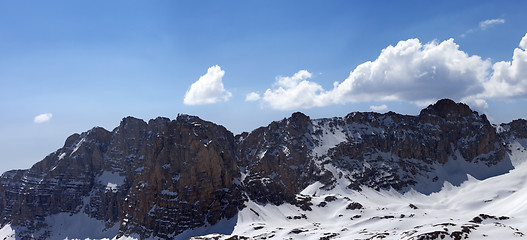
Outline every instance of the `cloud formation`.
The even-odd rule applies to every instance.
[[[53,115],[51,114],[53,113],[43,113],[45,114],[36,115],[38,116],[34,117],[34,123],[38,123],[37,124],[46,122],[50,121]]]
[[[267,89],[262,98],[262,100],[270,104],[273,109],[285,110],[303,108],[308,108],[316,106],[322,106],[324,105],[320,98],[323,93],[324,95],[324,89],[319,84],[306,80],[311,78],[312,74],[306,70],[301,70],[290,77],[277,77],[273,89]]]
[[[495,25],[503,24],[505,23],[505,19],[499,18],[495,19],[489,19],[479,22],[479,28],[472,28],[468,30],[464,33],[459,36],[462,38],[463,38],[467,36],[469,34],[471,34],[479,30],[481,31],[485,31],[488,28]]]
[[[202,76],[195,82],[191,85],[189,89],[186,93],[184,99],[184,104],[189,105],[193,105],[210,104],[215,103],[219,101],[227,101],[232,95],[229,91],[225,90],[222,80],[225,73],[218,65],[216,65],[209,68],[206,74]]]
[[[510,98],[517,98],[515,97],[527,98],[527,33],[520,42],[519,48],[514,49],[512,61],[501,61],[494,64],[492,68],[493,72],[492,76],[489,81],[484,83],[485,91],[480,97]]]
[[[499,19],[490,19],[482,21],[479,23],[479,27],[483,30],[484,30],[489,27],[494,25],[501,24],[505,23],[505,19],[497,18]]]
[[[377,105],[379,106],[374,105],[370,106],[370,108],[373,112],[374,111],[378,112],[385,111],[388,109],[387,105],[383,104],[381,105]]]
[[[490,60],[484,60],[478,56],[470,56],[466,53],[459,50],[459,46],[451,38],[440,43],[434,42],[423,44],[417,39],[410,39],[405,41],[401,41],[395,46],[387,46],[375,61],[363,63],[350,73],[349,77],[341,83],[336,83],[335,88],[331,91],[332,99],[335,103],[381,100],[400,100],[410,102],[422,106],[443,98],[459,99],[479,93],[483,90],[481,83],[485,81],[489,74],[488,70],[491,65]]]
[[[483,110],[488,107],[485,99],[494,98],[527,98],[527,33],[514,51],[512,61],[504,61],[495,63],[476,55],[470,55],[460,50],[452,38],[439,43],[435,41],[423,44],[417,39],[412,39],[401,41],[396,45],[383,49],[377,59],[363,63],[355,68],[344,81],[334,83],[333,89],[325,90],[318,84],[310,80],[313,75],[306,70],[302,70],[289,77],[277,77],[273,87],[266,90],[261,100],[268,104],[272,109],[285,110],[308,108],[353,102],[382,101],[403,101],[415,104],[419,106],[425,106],[442,98],[447,98],[468,103],[472,106]],[[384,105],[379,106],[371,106],[372,110],[382,111]]]
[[[259,94],[255,92],[250,92],[252,93],[247,94],[245,100],[246,101],[257,101],[261,99],[259,98],[261,98]]]

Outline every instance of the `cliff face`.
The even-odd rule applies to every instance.
[[[343,178],[348,180],[350,189],[359,190],[365,186],[377,189],[392,188],[405,191],[412,187],[426,193],[438,191],[444,181],[456,182],[450,172],[466,177],[467,173],[481,179],[506,172],[513,166],[504,160],[506,149],[495,129],[484,116],[472,111],[468,106],[448,100],[441,100],[421,111],[419,116],[408,116],[391,113],[382,114],[374,113],[352,113],[342,118],[335,118],[311,120],[301,113],[294,113],[291,118],[276,122],[247,134],[238,135],[240,161],[240,165],[245,167],[245,186],[251,198],[266,202],[278,203],[285,200],[291,203],[294,195],[311,183],[318,181],[322,182],[326,188],[331,188],[336,179]],[[466,165],[467,169],[441,169],[444,164],[460,163]],[[485,165],[485,169],[475,168],[476,165]]]
[[[311,158],[311,151],[315,143],[312,134],[313,126],[311,120],[303,114],[299,113],[294,113],[291,118],[272,123],[268,126],[259,128],[250,133],[244,133],[237,136],[238,148],[238,163],[242,170],[244,176],[243,183],[247,193],[251,199],[264,203],[280,204],[284,202],[293,202],[296,194],[313,182],[320,178],[320,169]]]
[[[169,123],[162,133],[157,133],[153,139],[151,147],[143,154],[145,161],[143,167],[136,169],[137,173],[125,202],[127,207],[123,209],[124,216],[121,229],[121,234],[138,234],[142,237],[155,236],[168,239],[185,230],[201,226],[206,223],[215,224],[219,219],[233,217],[243,202],[239,184],[240,173],[235,161],[235,147],[234,136],[223,127],[202,120],[196,117],[181,115],[174,121]]]
[[[63,148],[49,155],[42,161],[36,164],[29,170],[10,171],[2,175],[0,187],[0,191],[2,202],[2,212],[1,225],[8,223],[24,226],[31,232],[44,227],[43,219],[47,216],[64,212],[77,212],[81,210],[84,197],[90,194],[92,190],[99,195],[104,195],[96,181],[96,177],[104,164],[103,155],[108,149],[110,138],[110,133],[102,128],[95,128],[87,132],[70,136]],[[102,216],[94,216],[100,218],[108,218],[115,221],[119,218],[110,214]]]
[[[480,163],[489,167],[489,172],[477,172],[469,167],[465,169],[459,169],[463,175],[468,173],[480,178],[502,173],[513,166],[502,166],[492,169],[496,165],[508,165],[500,161],[505,157],[505,149],[500,142],[500,138],[493,127],[484,116],[471,111],[466,105],[455,103],[449,100],[443,100],[425,109],[417,116],[406,116],[390,113],[386,114],[366,113],[353,113],[342,119],[336,119],[336,125],[346,129],[348,141],[343,142],[330,150],[325,158],[339,167],[350,172],[350,188],[359,189],[365,185],[375,189],[392,187],[397,190],[407,189],[417,184],[425,178],[424,182],[441,182],[435,188],[429,184],[428,189],[421,189],[426,193],[437,191],[443,181],[451,181],[450,176],[436,172],[441,166],[461,161],[466,165],[470,163],[476,164]]]
[[[5,172],[0,179],[0,226],[7,224],[18,227],[17,237],[43,239],[49,236],[46,218],[60,213],[83,214],[106,223],[107,227],[119,227],[119,236],[136,235],[140,237],[172,238],[185,230],[216,223],[221,219],[234,217],[248,199],[262,203],[281,204],[287,201],[304,209],[310,209],[309,196],[298,194],[312,183],[320,182],[320,189],[332,189],[338,180],[346,182],[348,188],[358,190],[362,188],[408,190],[412,188],[425,193],[437,191],[444,181],[456,182],[459,177],[468,174],[482,178],[504,173],[513,168],[507,156],[514,139],[527,139],[527,120],[518,120],[494,128],[485,117],[471,110],[468,106],[448,100],[441,100],[421,111],[418,116],[408,116],[391,113],[352,113],[342,117],[313,120],[301,113],[295,113],[290,117],[253,131],[235,136],[223,127],[193,116],[181,115],[174,120],[158,118],[146,122],[130,117],[123,119],[120,125],[111,132],[101,128],[94,128],[87,132],[70,136],[62,148],[49,155],[30,169]]]
[[[117,223],[122,223],[120,230],[121,234],[133,233],[145,237],[151,236],[166,237],[179,233],[186,229],[209,223],[213,224],[221,218],[233,218],[243,201],[237,180],[240,175],[235,159],[235,147],[234,136],[224,128],[196,117],[181,115],[174,121],[164,118],[151,119],[148,124],[142,120],[129,117],[122,120],[120,126],[110,132],[100,128],[95,128],[87,132],[70,136],[66,141],[64,147],[51,154],[28,170],[6,172],[0,180],[1,225],[10,224],[23,227],[28,235],[21,234],[21,238],[31,238],[30,234],[46,228],[45,217],[59,213],[67,213],[71,214],[84,213],[93,218],[105,221],[111,226]],[[45,239],[50,235],[45,231],[34,238]]]

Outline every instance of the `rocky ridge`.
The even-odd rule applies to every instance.
[[[28,170],[17,170],[4,173],[0,178],[0,227],[9,224],[17,228],[17,237],[24,239],[47,239],[50,235],[48,217],[61,213],[83,214],[106,223],[107,229],[118,229],[117,236],[136,236],[140,238],[173,238],[185,231],[234,217],[249,201],[277,205],[289,203],[308,211],[312,206],[311,196],[300,194],[304,189],[316,182],[320,183],[320,189],[333,189],[338,181],[350,189],[359,191],[364,188],[381,189],[393,189],[403,192],[413,189],[425,193],[437,192],[446,180],[456,185],[466,180],[466,173],[480,179],[505,173],[512,169],[514,160],[507,154],[522,139],[527,139],[527,121],[519,120],[497,126],[491,125],[485,116],[472,111],[467,105],[444,99],[422,110],[418,116],[410,116],[393,113],[351,113],[344,117],[312,119],[301,113],[294,113],[291,117],[236,136],[223,127],[194,116],[180,115],[174,120],[158,118],[146,122],[128,116],[111,132],[101,128],[94,128],[86,132],[70,136],[62,148],[52,153]]]

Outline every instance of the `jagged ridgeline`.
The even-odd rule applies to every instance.
[[[333,189],[338,183],[344,183],[347,189],[360,191],[368,187],[377,190],[391,188],[403,192],[413,189],[426,194],[440,190],[446,180],[457,185],[467,179],[467,174],[482,179],[508,172],[514,167],[508,154],[511,138],[527,138],[527,120],[518,120],[498,126],[491,125],[485,116],[472,111],[467,105],[444,99],[422,110],[418,116],[401,115],[391,112],[384,114],[355,112],[343,117],[312,119],[301,113],[294,113],[291,117],[236,136],[222,126],[206,121],[194,116],[180,115],[174,120],[158,118],[146,122],[132,117],[124,118],[119,126],[110,132],[102,128],[94,128],[86,132],[70,136],[62,147],[27,170],[15,170],[4,173],[0,179],[0,227],[10,224],[20,239],[47,239],[54,235],[49,217],[65,214],[72,216],[80,215],[104,222],[104,226],[94,230],[112,236],[137,236],[141,238],[172,238],[185,231],[206,225],[213,225],[221,220],[235,217],[249,200],[264,204],[292,203],[303,209],[310,209],[309,196],[300,195],[301,191],[316,182],[321,190]]]

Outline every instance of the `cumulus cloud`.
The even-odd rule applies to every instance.
[[[363,63],[350,73],[349,77],[341,83],[337,83],[331,93],[335,102],[350,102],[378,100],[400,100],[422,105],[426,105],[441,98],[461,99],[466,96],[477,94],[483,90],[481,83],[485,81],[489,74],[488,70],[491,65],[490,60],[484,60],[478,56],[471,56],[460,50],[458,45],[451,39],[439,43],[433,42],[423,44],[417,39],[410,39],[405,41],[401,41],[395,46],[387,46],[375,61]]]
[[[261,98],[259,94],[255,92],[250,92],[252,93],[247,94],[245,100],[246,101],[257,101]]]
[[[488,107],[486,100],[494,98],[520,98],[527,99],[527,34],[520,40],[519,47],[514,50],[512,61],[501,61],[493,64],[489,59],[484,59],[476,55],[470,55],[459,49],[458,45],[451,39],[440,42],[435,41],[423,44],[417,39],[410,39],[384,49],[375,60],[362,63],[355,68],[344,81],[334,83],[333,88],[327,90],[317,83],[311,80],[312,74],[306,70],[301,70],[290,77],[277,77],[273,87],[266,90],[260,100],[266,103],[273,109],[286,110],[308,108],[353,102],[384,101],[402,101],[412,103],[422,107],[444,98],[448,98],[466,103],[479,111],[485,112]],[[370,106],[373,111],[384,111],[386,106]],[[254,95],[250,99],[257,100],[258,95]]]
[[[487,113],[488,105],[488,103],[483,99],[476,96],[469,96],[459,100],[462,102],[470,106],[472,109],[477,111],[481,113]]]
[[[209,68],[206,74],[202,76],[195,82],[191,85],[189,89],[186,93],[184,99],[184,104],[189,105],[211,104],[220,101],[227,101],[232,95],[229,91],[225,90],[222,80],[225,72],[217,65],[216,65]]]
[[[492,76],[489,81],[484,84],[485,88],[485,92],[480,96],[485,97],[495,97],[499,98],[518,97],[527,97],[527,33],[520,42],[519,48],[514,49],[512,61],[501,61],[494,64],[492,68],[493,72]]]
[[[497,18],[499,19],[490,19],[482,21],[479,23],[479,27],[483,30],[484,30],[489,27],[494,25],[501,24],[505,23],[505,19]]]
[[[53,115],[51,114],[53,113],[43,113],[45,114],[36,115],[38,116],[34,117],[34,123],[42,123],[50,121]]]
[[[490,60],[484,60],[478,56],[471,56],[460,50],[458,45],[451,39],[439,43],[435,41],[423,44],[417,39],[410,39],[405,41],[401,41],[395,46],[389,46],[382,51],[376,60],[366,62],[357,66],[343,82],[335,82],[332,90],[325,90],[318,84],[308,80],[312,76],[308,71],[302,70],[291,77],[279,77],[273,89],[267,89],[263,98],[272,108],[282,110],[314,107],[352,102],[401,100],[423,106],[442,98],[448,98],[459,100],[482,92],[484,88],[481,84],[488,78],[491,65]]]
[[[374,105],[370,106],[370,108],[373,112],[374,111],[378,112],[385,111],[388,109],[388,106],[384,104],[382,105],[377,105],[379,106]]]
[[[263,95],[262,99],[269,104],[273,109],[286,110],[302,108],[307,108],[324,105],[320,98],[323,97],[324,90],[318,83],[306,80],[311,78],[312,74],[306,70],[301,70],[290,77],[277,77],[273,89],[267,89]]]

